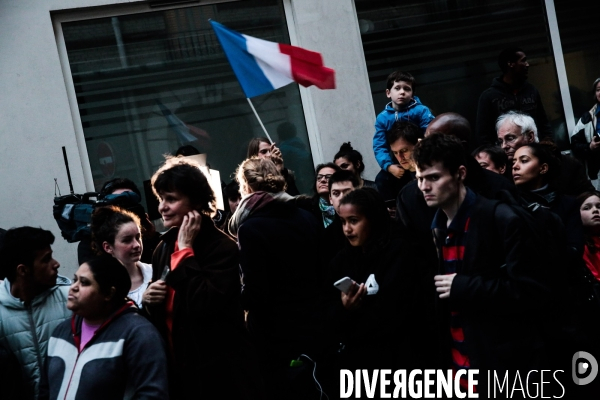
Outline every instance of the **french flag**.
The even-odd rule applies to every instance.
[[[247,98],[251,98],[274,90],[291,83],[296,82],[306,87],[314,85],[321,89],[335,89],[335,71],[324,66],[321,54],[294,46],[272,42],[241,34],[228,28],[217,22],[210,20],[212,26]]]

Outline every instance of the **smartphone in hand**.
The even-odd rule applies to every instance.
[[[354,282],[351,278],[347,277],[344,277],[334,283],[334,286],[344,293],[347,294]]]

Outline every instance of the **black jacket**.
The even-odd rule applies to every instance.
[[[595,190],[586,173],[585,167],[583,163],[577,159],[569,155],[563,155],[561,154],[559,159],[561,163],[559,175],[554,180],[553,185],[558,191],[566,195],[573,196],[577,196],[583,192]]]
[[[495,143],[497,139],[497,133],[495,127],[496,121],[499,116],[507,112],[512,110],[521,112],[531,116],[535,122],[540,140],[547,137],[553,139],[553,134],[544,109],[539,92],[532,84],[525,82],[517,92],[513,93],[512,87],[504,82],[501,77],[496,77],[493,81],[491,87],[485,90],[481,95],[479,99],[476,124],[476,133],[479,139],[480,144],[487,143]]]
[[[239,270],[239,251],[234,241],[215,227],[210,217],[203,215],[201,229],[193,244],[194,257],[183,260],[177,268],[166,275],[165,282],[174,290],[172,339],[174,359],[170,367],[170,389],[172,398],[227,398],[256,399],[261,381],[253,365],[255,354],[247,337],[244,325],[244,314],[240,302],[241,285]],[[178,228],[173,228],[164,234],[153,255],[153,281],[160,279],[165,268],[169,268],[178,232]],[[165,307],[152,307],[147,310],[151,320],[166,339],[167,337]]]
[[[518,193],[522,204],[526,207],[535,203],[547,208],[560,217],[566,231],[567,242],[569,246],[574,249],[579,258],[583,257],[584,247],[584,241],[583,228],[578,201],[573,197],[564,195],[550,187],[535,193],[519,190]]]
[[[523,223],[508,205],[478,196],[473,206],[467,235],[462,269],[458,271],[453,281],[448,301],[438,299],[438,312],[441,329],[441,343],[449,346],[442,353],[450,357],[450,336],[449,321],[450,311],[457,311],[462,315],[464,336],[472,368],[523,370],[535,369],[543,362],[540,358],[546,344],[544,330],[550,314],[548,306],[552,301],[552,286],[548,278],[556,275],[551,265],[542,265],[536,255],[536,249],[531,247],[531,234]],[[445,238],[440,236],[441,232],[433,230],[440,264],[439,274],[443,271],[441,248]]]
[[[433,343],[427,343],[428,325],[423,322],[432,316],[432,307],[424,279],[425,275],[418,261],[418,255],[411,250],[407,243],[394,234],[387,234],[369,248],[365,254],[360,248],[347,245],[332,261],[330,265],[328,318],[336,343],[343,343],[344,349],[341,353],[338,368],[355,369],[389,368],[393,369],[432,368],[432,359],[425,357]],[[365,283],[373,273],[380,289],[375,295],[367,295],[359,308],[349,311],[343,307],[339,290],[333,286],[334,282],[346,276],[358,283]]]
[[[238,229],[238,241],[240,249],[240,264],[243,275],[243,304],[248,313],[248,328],[256,344],[271,349],[275,357],[284,360],[288,365],[291,357],[296,358],[303,352],[308,352],[315,348],[320,331],[323,272],[319,258],[320,223],[308,212],[290,203],[275,201],[251,213]]]
[[[431,225],[436,209],[427,206],[422,193],[418,187],[417,181],[412,181],[402,189],[397,198],[397,219],[403,236],[410,242],[413,249],[418,252],[426,265],[432,273],[431,280],[437,264],[437,257],[431,235]],[[464,184],[476,193],[491,199],[495,198],[500,191],[507,190],[513,194],[516,190],[514,184],[504,176],[498,174],[482,168],[473,157],[467,155],[467,176]]]

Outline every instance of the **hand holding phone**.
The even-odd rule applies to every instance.
[[[350,289],[355,282],[350,278],[346,276],[346,277],[343,278],[339,280],[334,283],[334,286],[344,293],[347,294]]]

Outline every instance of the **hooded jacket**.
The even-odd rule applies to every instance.
[[[375,123],[375,133],[373,139],[373,148],[376,160],[381,168],[386,171],[389,166],[395,162],[386,139],[386,134],[392,127],[395,122],[403,120],[413,123],[421,128],[423,136],[427,127],[434,117],[428,107],[422,104],[417,96],[414,96],[413,100],[403,109],[396,111],[392,106],[392,102],[388,103],[385,108],[377,117]]]
[[[490,89],[486,89],[479,98],[476,124],[476,133],[481,144],[486,143],[495,143],[497,139],[497,133],[495,127],[498,117],[512,110],[521,112],[530,116],[534,119],[538,132],[538,136],[541,140],[548,137],[553,139],[553,133],[545,112],[538,90],[532,84],[525,82],[515,93],[512,87],[503,81],[501,76],[493,79]]]
[[[25,397],[32,399],[38,399],[41,371],[48,347],[48,341],[55,328],[72,314],[66,307],[67,298],[70,284],[70,280],[65,277],[59,275],[55,286],[38,295],[27,305],[19,299],[12,296],[11,291],[11,282],[6,278],[0,286],[0,341],[4,347],[14,354],[23,370],[24,379],[29,391]]]
[[[45,372],[47,379],[43,378],[40,399],[102,400],[107,399],[168,399],[166,357],[163,343],[158,332],[149,321],[139,314],[133,302],[128,302],[111,316],[95,333],[93,337],[81,348],[82,317],[75,316],[59,325],[49,340],[47,361]]]

